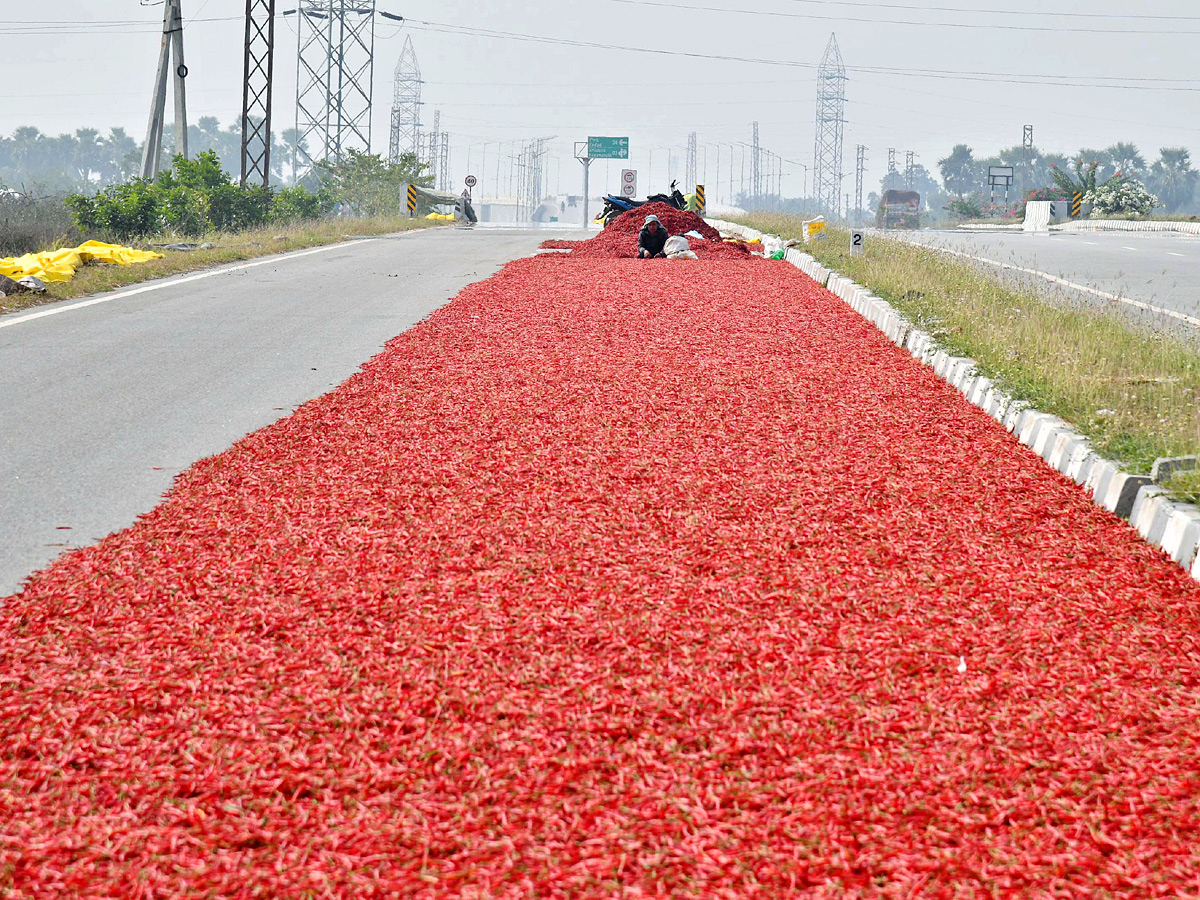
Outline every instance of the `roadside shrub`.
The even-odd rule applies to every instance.
[[[1051,201],[1062,201],[1071,199],[1071,195],[1060,186],[1050,186],[1037,189],[1029,192],[1027,196],[1017,205],[1016,211],[1018,218],[1024,218],[1028,202]]]
[[[62,194],[38,195],[42,189],[36,188],[19,192],[6,190],[0,185],[0,257],[16,256],[63,244],[74,243],[77,236],[71,215],[65,205]]]
[[[162,191],[160,206],[160,212],[163,224],[170,230],[186,236],[198,236],[207,232],[209,219],[208,213],[209,207],[208,199],[202,191],[183,185],[178,185],[168,190]]]
[[[953,220],[971,220],[983,218],[985,214],[984,209],[984,201],[979,196],[970,195],[959,198],[953,199],[944,207]]]
[[[271,210],[271,218],[273,222],[285,223],[319,218],[326,212],[329,205],[329,199],[320,192],[313,194],[301,186],[280,189],[274,193]]]
[[[209,194],[210,209],[209,220],[214,229],[228,231],[238,231],[263,226],[270,220],[272,197],[272,189],[260,185],[242,187],[229,183],[213,186]]]
[[[1092,215],[1130,215],[1145,216],[1161,205],[1157,197],[1151,193],[1143,184],[1135,179],[1116,177],[1086,192],[1082,202],[1092,204]]]
[[[137,179],[109,187],[93,196],[74,194],[66,198],[65,204],[80,231],[123,241],[150,236],[165,230],[188,236],[199,236],[211,230],[238,231],[264,226],[273,221],[290,222],[320,217],[329,206],[328,198],[324,194],[314,195],[300,186],[277,191],[270,187],[237,185],[222,168],[218,157],[211,151],[205,151],[192,160],[176,157],[171,168],[163,172],[153,181]]]

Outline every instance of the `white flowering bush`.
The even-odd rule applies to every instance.
[[[1114,178],[1086,192],[1083,198],[1083,203],[1092,205],[1092,215],[1148,215],[1157,207],[1161,205],[1158,198],[1154,195],[1139,181],[1129,178]]]

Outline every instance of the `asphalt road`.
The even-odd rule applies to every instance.
[[[996,233],[952,231],[930,231],[905,234],[903,238],[1052,275],[1059,279],[1200,319],[1200,237],[1176,234],[1106,233],[1068,232],[1044,234],[1014,232]],[[1133,316],[1196,333],[1196,326],[1132,307],[1126,307]],[[1006,278],[1047,286],[1047,281],[1026,273],[1008,272]],[[1112,306],[1119,304],[1063,288],[1082,301]]]
[[[90,545],[155,507],[178,473],[344,381],[389,340],[444,304],[464,286],[490,276],[508,260],[533,253],[546,234],[540,231],[438,229],[348,243],[154,283],[83,307],[73,300],[0,318],[0,598],[15,592],[28,574],[45,566],[68,548]],[[29,312],[59,313],[21,320]]]

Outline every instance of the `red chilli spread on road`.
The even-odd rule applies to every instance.
[[[186,472],[163,504],[130,529],[61,559],[0,612],[0,888],[14,896],[651,897],[1177,895],[1197,888],[1200,818],[1200,587],[826,291],[782,261],[717,258],[679,265],[567,254],[517,261],[405,334],[338,389]]]

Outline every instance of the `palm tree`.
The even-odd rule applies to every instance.
[[[1190,205],[1195,196],[1197,183],[1200,173],[1192,168],[1189,151],[1185,148],[1161,148],[1159,158],[1150,169],[1151,186],[1168,212],[1176,212]]]
[[[1130,142],[1119,142],[1107,148],[1105,152],[1115,168],[1117,174],[1127,178],[1140,179],[1145,177],[1147,166],[1145,159],[1140,153],[1136,145]]]

